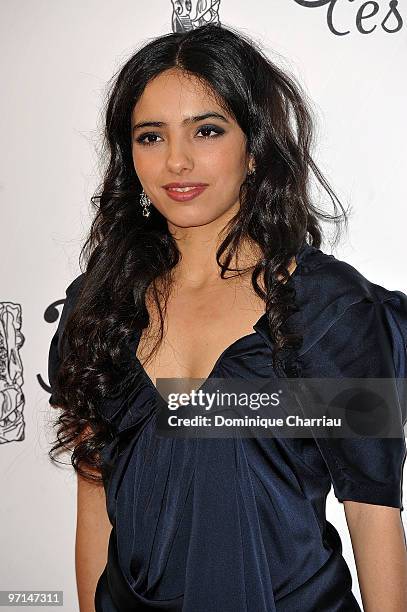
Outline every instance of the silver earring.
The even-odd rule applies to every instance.
[[[142,211],[143,216],[147,217],[151,214],[149,208],[152,203],[151,201],[143,189],[141,194],[140,197],[140,203],[143,208],[143,213]]]

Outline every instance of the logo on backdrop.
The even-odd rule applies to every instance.
[[[344,20],[342,8],[349,8],[349,3],[355,0],[293,0],[299,5],[306,8],[314,8],[327,7],[327,24],[330,31],[337,36],[342,36],[347,35],[356,30],[362,34],[370,34],[378,28],[382,29],[387,33],[391,34],[400,31],[403,26],[403,20],[398,8],[398,0],[365,1],[357,7],[352,10],[352,22]]]
[[[65,302],[65,299],[60,299],[51,303],[46,309],[44,313],[44,318],[47,323],[54,323],[58,321],[60,316],[60,311],[58,310],[58,306],[63,306]],[[41,375],[42,374],[37,374],[37,378],[42,388],[46,391],[51,394],[52,390],[50,385],[45,382]]]
[[[172,18],[172,28],[173,32],[183,32],[195,29],[209,23],[219,24],[219,12],[220,0],[171,0],[173,9]]]
[[[22,311],[21,305],[11,302],[0,302],[0,365],[1,369],[0,378],[0,444],[24,440],[24,431],[25,425],[23,411],[25,400],[22,389],[23,383],[23,369],[19,351],[24,344],[25,338],[21,331]]]

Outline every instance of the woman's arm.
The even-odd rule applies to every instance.
[[[399,508],[349,501],[344,501],[345,514],[351,538],[364,610],[366,612],[405,612],[407,608],[407,552],[405,535],[401,518],[401,513]]]
[[[97,582],[106,565],[109,536],[112,527],[107,514],[105,492],[102,484],[98,485],[90,482],[77,474],[77,519],[75,553],[76,577],[80,612],[95,612],[94,599]]]

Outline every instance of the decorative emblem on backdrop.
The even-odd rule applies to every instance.
[[[65,302],[65,299],[60,299],[51,303],[46,309],[44,313],[44,318],[47,323],[54,323],[58,321],[60,316],[60,311],[58,310],[58,306],[63,306]],[[37,374],[37,378],[42,388],[46,391],[51,394],[52,390],[50,385],[45,382],[40,374]]]
[[[22,312],[21,305],[11,302],[0,302],[0,444],[24,440],[24,421],[23,408],[25,400],[22,390],[23,382],[23,372],[22,363],[19,352],[24,343],[25,338],[21,332]]]
[[[306,8],[314,8],[327,7],[327,24],[330,31],[337,36],[343,36],[349,34],[356,29],[360,34],[370,34],[379,27],[387,33],[395,33],[401,30],[403,26],[403,19],[398,8],[399,3],[398,0],[384,0],[359,2],[359,6],[350,7],[348,4],[354,0],[293,0],[299,5]],[[345,12],[348,13],[350,8],[352,17],[350,21],[345,18]]]
[[[173,8],[172,19],[172,28],[173,32],[183,32],[195,29],[209,23],[219,24],[219,12],[220,0],[171,0]]]

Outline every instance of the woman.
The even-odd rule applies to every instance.
[[[405,539],[401,519],[401,474],[405,453],[405,439],[330,440],[313,438],[170,439],[156,436],[158,378],[339,377],[394,377],[396,355],[387,323],[395,316],[406,331],[407,296],[371,283],[350,265],[322,252],[320,219],[333,219],[312,205],[309,182],[311,169],[336,206],[337,198],[311,158],[312,122],[301,90],[248,39],[230,28],[208,25],[190,32],[165,35],[146,44],[120,69],[109,95],[106,116],[107,168],[100,194],[92,199],[98,209],[86,244],[87,270],[70,284],[60,322],[50,347],[49,372],[52,389],[51,404],[60,407],[56,445],[50,450],[72,449],[72,463],[78,472],[77,580],[81,611],[114,612],[165,610],[189,612],[244,612],[361,610],[351,590],[351,574],[341,554],[341,538],[325,516],[325,500],[331,486],[344,507],[352,539],[365,609],[395,611],[407,608]],[[405,371],[405,362],[399,356],[397,364]]]

